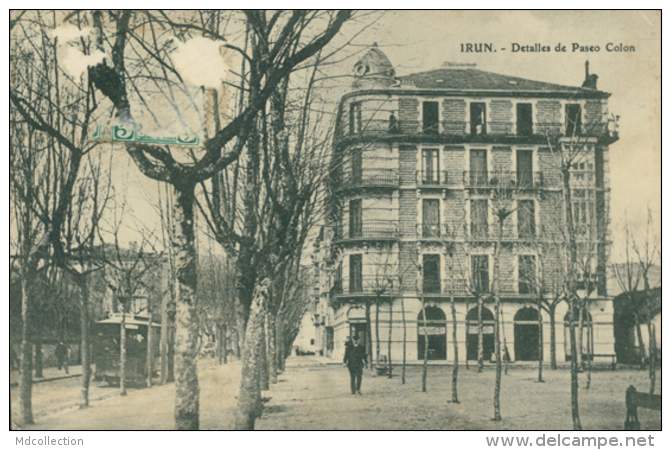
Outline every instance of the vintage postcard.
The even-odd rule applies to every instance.
[[[608,11],[14,10],[10,12],[9,102],[10,174],[9,426],[14,445],[87,445],[83,430],[528,430],[529,445],[584,445],[576,430],[653,430],[633,435],[633,445],[654,445],[661,431],[661,11]],[[628,434],[611,434],[602,445],[629,446]],[[497,446],[496,432],[474,445]]]

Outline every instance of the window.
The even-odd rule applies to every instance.
[[[349,255],[349,268],[350,272],[349,283],[349,293],[359,293],[363,291],[362,280],[362,254]]]
[[[487,168],[487,150],[483,149],[471,149],[470,152],[470,185],[486,185],[488,177]]]
[[[489,255],[472,255],[471,258],[473,287],[476,292],[480,293],[489,292]]]
[[[440,201],[437,199],[423,199],[422,203],[423,211],[423,219],[422,224],[423,228],[422,235],[424,237],[440,237]]]
[[[362,167],[363,166],[362,155],[363,151],[360,149],[355,149],[351,159],[352,171],[352,182],[355,186],[361,184],[362,180],[362,172],[363,174]]]
[[[566,118],[566,136],[570,136],[579,135],[581,132],[581,127],[582,113],[580,104],[566,104],[565,108]]]
[[[438,149],[422,149],[422,184],[439,184],[439,176],[438,153]]]
[[[535,256],[531,255],[520,255],[518,258],[518,267],[519,271],[518,282],[519,294],[531,294],[535,291],[533,289],[536,279],[536,269]]]
[[[333,288],[334,293],[342,293],[342,261],[338,266],[335,272]]]
[[[476,102],[470,104],[470,131],[471,135],[482,135],[486,134],[486,103],[474,103]]]
[[[572,191],[573,221],[577,234],[587,235],[593,230],[592,226],[597,224],[596,209],[596,204],[594,198],[594,191],[586,189],[575,189]]]
[[[423,293],[441,293],[440,272],[440,255],[436,254],[423,254]]]
[[[424,101],[423,104],[423,132],[429,134],[439,134],[439,103],[431,101]]]
[[[360,102],[354,102],[350,104],[350,115],[349,120],[350,118],[349,128],[350,134],[356,134],[360,133],[362,129],[362,125],[361,104]]]
[[[470,212],[471,226],[471,237],[476,238],[484,238],[488,237],[488,201],[485,199],[480,199],[478,200],[471,200],[471,208]]]
[[[359,199],[349,201],[349,221],[350,219],[349,228],[350,238],[355,238],[362,237],[362,201],[363,200]]]
[[[533,126],[532,103],[518,103],[516,108],[517,116],[517,134],[521,136],[529,136],[533,135]]]
[[[533,150],[517,150],[516,155],[516,170],[518,186],[523,187],[532,187],[533,183]]]
[[[520,239],[534,239],[536,234],[535,219],[535,204],[534,200],[519,200],[517,203],[517,217],[518,235]]]

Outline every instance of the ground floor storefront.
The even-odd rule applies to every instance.
[[[343,359],[345,338],[364,339],[369,336],[372,354],[376,356],[378,345],[382,356],[390,352],[392,361],[400,361],[404,354],[408,362],[423,360],[426,352],[429,360],[450,362],[453,358],[455,344],[458,348],[460,360],[477,360],[479,344],[482,339],[483,359],[489,361],[494,359],[494,304],[488,300],[479,307],[475,300],[461,299],[455,302],[455,320],[453,320],[449,299],[425,299],[424,310],[420,298],[407,296],[383,300],[377,312],[375,304],[370,305],[368,314],[363,303],[355,301],[341,305],[330,312],[331,316],[322,331],[325,345],[323,354],[335,360]],[[542,307],[540,314],[536,303],[504,299],[501,305],[500,320],[502,349],[507,350],[503,355],[511,361],[550,361],[553,332],[549,313]],[[582,339],[576,330],[577,339],[581,345],[583,355],[593,355],[595,363],[612,363],[614,350],[612,302],[608,299],[593,299],[582,315],[575,314],[574,326],[579,330],[579,323],[583,323]],[[558,363],[570,359],[570,326],[568,305],[560,303],[554,311],[554,332],[555,352]],[[482,322],[481,337],[479,330],[480,317]],[[456,324],[456,339],[452,336]]]

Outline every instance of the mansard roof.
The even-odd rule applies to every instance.
[[[593,89],[575,86],[567,86],[515,77],[471,68],[457,67],[445,67],[443,68],[397,77],[401,82],[402,88],[413,88],[436,90],[490,91],[524,92],[553,93],[570,93],[592,97],[607,97],[611,94]]]

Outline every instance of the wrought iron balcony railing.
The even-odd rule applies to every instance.
[[[600,121],[593,121],[581,123],[575,132],[572,127],[563,122],[535,122],[529,126],[521,126],[513,121],[488,121],[483,125],[474,126],[468,121],[455,121],[443,120],[438,125],[425,128],[420,120],[398,120],[399,112],[394,112],[395,119],[384,118],[384,114],[380,114],[380,118],[373,118],[364,120],[352,130],[350,122],[343,122],[340,127],[340,137],[345,138],[353,138],[365,136],[376,136],[401,134],[412,135],[469,136],[475,139],[500,136],[526,138],[555,137],[572,138],[595,137],[617,137],[617,131],[612,130],[608,122]]]
[[[440,280],[436,279],[424,279],[422,283],[422,289],[424,294],[434,294],[462,296],[469,296],[473,294],[466,279],[460,278],[456,278],[453,280],[448,278]],[[502,278],[500,281],[500,291],[501,295],[517,295],[517,282],[512,279],[506,279]],[[488,293],[489,287],[483,289],[482,295]]]
[[[360,188],[363,187],[381,187],[394,188],[399,186],[399,180],[398,171],[395,169],[363,169],[360,171],[354,171],[346,172],[343,176],[342,184],[339,188],[343,190]]]
[[[533,189],[545,187],[543,172],[490,171],[465,171],[463,177],[463,183],[466,188],[495,188],[518,189]]]
[[[416,225],[416,237],[419,239],[427,239],[434,240],[432,239],[449,240],[456,239],[460,237],[463,238],[464,230],[464,225],[457,223],[422,223]]]
[[[487,224],[482,224],[470,223],[470,232],[468,237],[470,240],[481,241],[496,241],[498,238],[498,230],[496,226],[490,226]],[[530,239],[531,237],[527,235],[520,236],[517,229],[506,225],[503,230],[502,240],[507,241],[522,239]]]
[[[361,223],[354,226],[350,226],[348,236],[343,239],[395,239],[399,238],[399,230],[397,221],[387,220],[372,220],[370,221],[364,221]]]
[[[400,285],[398,277],[390,274],[381,273],[376,275],[365,275],[358,277],[344,279],[340,291],[336,294],[355,295],[374,295],[385,296],[398,293],[400,290]]]
[[[399,294],[403,290],[411,292],[416,291],[415,287],[402,287],[397,276],[380,274],[378,275],[364,275],[360,277],[348,278],[336,282],[331,290],[331,295],[348,295],[357,296],[361,295],[372,296],[386,296]],[[423,294],[429,294],[445,296],[472,296],[473,292],[467,280],[463,278],[453,278],[439,279],[427,277],[420,282],[418,287]],[[504,296],[519,294],[519,282],[511,278],[501,278],[500,283],[500,294]],[[490,285],[480,291],[480,295],[490,295]],[[532,290],[523,294],[534,295]]]

